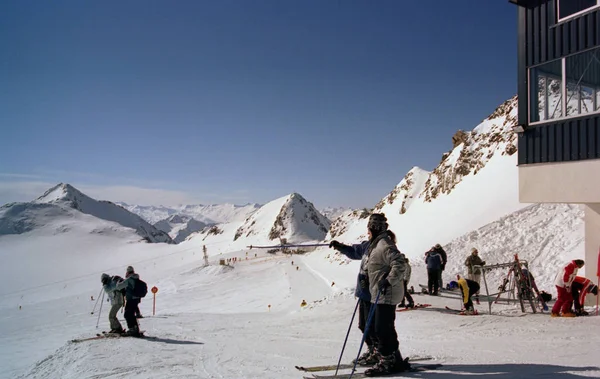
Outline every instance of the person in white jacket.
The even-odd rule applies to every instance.
[[[124,333],[124,329],[123,329],[121,324],[117,318],[118,311],[123,307],[124,303],[124,298],[122,292],[116,289],[116,285],[120,278],[118,277],[110,277],[108,274],[104,273],[101,276],[101,281],[103,285],[103,288],[106,293],[107,294],[111,304],[111,308],[109,312],[108,317],[111,329],[109,333]]]

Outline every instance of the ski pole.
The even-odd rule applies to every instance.
[[[97,305],[101,295],[101,293],[103,289],[102,286],[99,293],[100,294],[98,294],[96,302],[93,309],[91,313],[93,315],[95,311]]]
[[[353,322],[361,300],[359,298],[356,304],[347,333],[344,342],[340,356],[338,362],[336,369],[335,375],[337,376],[341,361],[345,348],[348,338]]]
[[[353,368],[348,379],[351,379],[353,375],[355,372],[358,361],[362,347],[368,334],[369,329],[373,315],[374,315],[376,306],[377,306],[381,291],[379,291],[376,297],[375,302],[371,307],[368,318],[366,323],[365,328],[362,339]]]
[[[250,245],[245,247],[251,249],[255,248],[256,249],[286,248],[297,247],[322,247],[329,246],[329,244],[284,244],[286,245],[281,245],[261,246],[256,246]]]
[[[97,322],[96,329],[98,328],[100,317],[103,303],[104,295],[104,291],[102,294],[102,298],[100,308],[99,310]]]

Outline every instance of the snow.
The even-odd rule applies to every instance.
[[[23,235],[3,236],[0,240],[1,258],[13,264],[1,266],[0,273],[5,280],[0,298],[0,378],[81,378],[104,377],[151,378],[180,377],[211,378],[299,378],[303,375],[293,365],[332,364],[337,362],[355,303],[352,293],[359,261],[348,262],[329,249],[320,249],[311,254],[286,256],[254,249],[217,253],[213,245],[208,245],[210,265],[204,268],[201,249],[191,248],[190,241],[177,245],[139,243],[123,237],[81,234],[46,235],[34,230],[25,239]],[[403,355],[430,355],[445,366],[435,372],[419,374],[424,378],[452,378],[466,376],[505,378],[600,376],[593,351],[600,341],[600,335],[588,331],[600,327],[600,318],[553,319],[547,314],[522,314],[514,305],[500,304],[494,306],[493,314],[467,318],[443,313],[444,306],[459,307],[459,300],[448,297],[432,297],[416,294],[415,301],[433,304],[430,308],[397,314],[396,325]],[[511,240],[520,241],[530,252],[522,252],[536,264],[534,274],[544,282],[566,260],[580,253],[582,229],[581,210],[576,207],[561,205],[535,205],[453,240],[446,247],[450,255],[449,271],[457,271],[467,247],[476,242],[486,260],[502,259],[499,247]],[[150,286],[158,286],[156,315],[152,316],[151,294],[141,302],[141,311],[146,317],[140,320],[141,328],[157,340],[121,339],[69,343],[71,339],[89,336],[108,327],[106,303],[96,330],[98,307],[94,315],[90,314],[100,287],[101,272],[122,275],[130,263]],[[350,361],[357,353],[361,335],[355,324],[351,329],[343,361]],[[423,282],[425,271],[414,262],[412,286]],[[218,259],[239,258],[233,266],[218,266]],[[481,313],[488,308],[483,304],[477,307]],[[573,247],[565,256],[561,248]],[[305,307],[300,306],[303,299],[309,304]]]
[[[82,220],[92,220],[81,215],[85,214],[111,222],[103,225],[102,229],[94,229],[89,232],[102,233],[120,230],[124,227],[129,229],[150,242],[163,242],[172,243],[171,238],[164,232],[160,231],[138,216],[113,203],[106,201],[98,201],[87,196],[68,184],[61,183],[50,189],[36,200],[28,203],[11,203],[0,207],[0,235],[26,233],[37,228],[43,228],[57,218],[62,220],[60,224],[53,224],[50,231],[54,233],[66,232],[73,226],[71,221],[75,219]]]
[[[198,204],[190,205],[180,205],[171,207],[165,206],[154,206],[132,205],[124,203],[117,203],[131,212],[137,214],[149,222],[154,224],[173,215],[178,215],[191,217],[206,224],[210,224],[227,223],[237,221],[241,222],[260,207],[262,206],[255,203],[251,203],[243,205],[237,205],[228,203],[207,205]]]
[[[188,236],[205,228],[207,225],[189,216],[174,214],[167,218],[162,220],[161,220],[154,224],[156,228],[165,232],[173,239],[175,243],[179,243],[185,240]]]

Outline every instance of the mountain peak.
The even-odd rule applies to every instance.
[[[34,200],[35,203],[52,203],[58,201],[73,201],[77,199],[86,196],[82,192],[78,190],[70,184],[62,182],[49,189],[41,196]]]

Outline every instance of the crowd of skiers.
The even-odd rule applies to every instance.
[[[354,363],[365,366],[373,366],[365,371],[365,375],[371,377],[406,371],[410,369],[409,359],[403,359],[399,349],[399,345],[395,324],[396,307],[414,307],[414,302],[408,288],[412,270],[408,259],[396,248],[396,236],[389,228],[385,215],[380,213],[372,213],[367,223],[368,239],[358,244],[347,245],[335,240],[330,242],[329,247],[335,249],[352,260],[361,260],[355,292],[358,302],[359,318],[358,327],[363,332],[367,349]],[[562,316],[567,317],[587,314],[583,309],[586,293],[598,294],[598,287],[588,279],[576,276],[577,270],[583,266],[583,260],[574,260],[561,270],[556,279],[558,298],[552,310],[552,317]],[[486,266],[486,261],[482,260],[477,249],[473,248],[464,263],[467,273],[467,278],[457,275],[457,280],[450,283],[448,287],[460,289],[465,314],[475,314],[472,296],[479,305],[479,295],[482,266]],[[436,297],[443,288],[442,274],[447,264],[447,254],[439,243],[425,253],[428,280],[427,293]],[[539,291],[532,275],[527,268],[523,268],[521,277],[526,279],[530,288],[541,299],[548,293]],[[370,313],[373,313],[371,325],[367,328]],[[570,310],[574,302],[575,312]]]
[[[139,275],[135,272],[133,266],[128,266],[126,270],[125,279],[116,275],[112,277],[104,272],[101,276],[101,281],[105,292],[108,296],[111,306],[108,317],[110,325],[110,329],[109,333],[113,333],[136,337],[141,337],[139,326],[138,319],[143,317],[140,312],[139,307],[141,300],[147,293],[147,287],[145,283],[139,279]],[[118,311],[124,307],[124,315],[127,325],[127,330],[124,329],[117,318]]]

